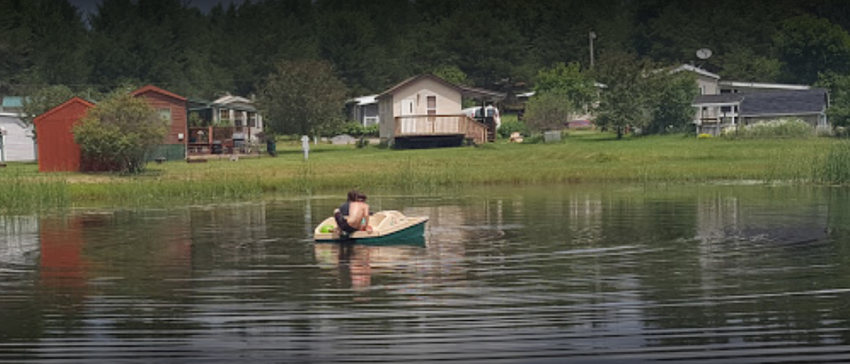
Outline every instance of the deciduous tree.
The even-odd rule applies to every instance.
[[[838,73],[850,73],[850,34],[839,26],[833,24],[827,20],[808,15],[804,15],[784,21],[780,30],[774,38],[775,45],[780,58],[785,63],[785,73],[787,81],[805,84],[812,84],[817,81],[818,73],[830,71]]]
[[[594,73],[598,81],[606,85],[606,89],[601,93],[599,106],[597,110],[596,124],[601,127],[615,131],[619,140],[629,126],[643,128],[647,127],[653,118],[653,106],[650,93],[651,87],[650,80],[651,74],[654,70],[652,63],[633,54],[618,52],[607,52],[602,55]]]
[[[565,94],[544,92],[540,94],[535,94],[526,104],[526,110],[523,119],[527,126],[533,131],[538,132],[549,130],[561,129],[569,120],[571,116],[577,109],[571,101]]]
[[[266,115],[266,125],[273,133],[306,135],[313,134],[326,127],[343,121],[342,112],[346,98],[346,86],[335,76],[333,67],[328,62],[313,60],[299,60],[295,61],[282,61],[277,64],[276,71],[268,76],[266,80],[259,88],[258,104]]]

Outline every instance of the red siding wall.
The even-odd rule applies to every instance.
[[[186,104],[185,100],[180,100],[158,92],[151,90],[137,94],[136,97],[143,97],[155,110],[166,109],[171,109],[171,120],[169,132],[162,144],[185,144],[187,139],[187,125]],[[180,140],[178,134],[183,134],[183,140]]]
[[[35,119],[38,147],[38,155],[39,171],[43,172],[64,171],[78,171],[80,167],[80,147],[74,142],[73,127],[86,113],[94,105],[81,99],[74,98],[42,115]]]

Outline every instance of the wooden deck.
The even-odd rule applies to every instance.
[[[465,115],[414,115],[412,116],[400,116],[395,118],[395,123],[394,138],[413,138],[421,140],[431,137],[438,138],[446,138],[459,137],[461,141],[466,138],[477,144],[483,144],[487,142],[488,128],[483,124]]]

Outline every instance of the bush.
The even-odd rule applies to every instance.
[[[727,138],[758,139],[785,138],[804,138],[814,136],[814,131],[811,125],[799,119],[779,119],[753,124],[737,130],[723,132],[722,136]]]
[[[510,138],[511,133],[518,132],[523,136],[527,136],[530,134],[528,126],[524,122],[516,120],[511,120],[501,123],[501,124],[497,131],[500,137],[505,139]]]
[[[75,141],[81,148],[82,171],[108,171],[138,173],[144,170],[147,160],[147,155],[156,145],[161,144],[168,131],[169,120],[163,119],[145,100],[127,94],[116,96],[106,100],[91,110],[73,129]]]
[[[325,132],[329,135],[335,135],[346,134],[355,137],[366,136],[377,137],[379,134],[379,126],[378,124],[367,126],[363,126],[359,123],[354,121],[350,121],[345,123],[336,125],[338,126],[328,128]]]

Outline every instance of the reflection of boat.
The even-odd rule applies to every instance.
[[[355,232],[346,239],[341,239],[338,233],[335,232],[337,227],[336,220],[332,217],[327,218],[314,229],[314,239],[317,241],[334,241],[353,240],[359,243],[369,243],[373,244],[390,243],[394,243],[397,241],[416,240],[415,237],[421,237],[424,233],[424,228],[429,217],[408,217],[397,211],[382,211],[376,213],[370,217],[370,226],[372,226],[372,232],[360,231]]]

